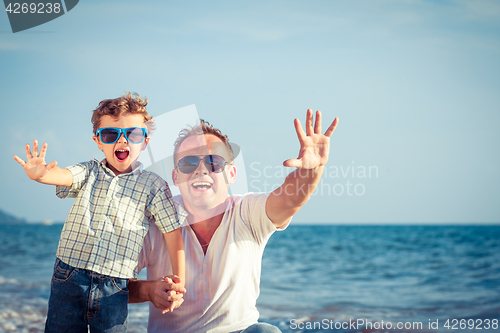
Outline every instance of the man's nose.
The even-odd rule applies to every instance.
[[[206,164],[202,161],[204,160],[200,160],[198,165],[196,169],[195,170],[195,174],[200,174],[204,175],[209,174],[209,171],[205,165]]]

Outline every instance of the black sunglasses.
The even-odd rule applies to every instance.
[[[189,155],[181,158],[177,163],[177,167],[180,172],[186,174],[190,174],[196,170],[201,160],[202,160],[206,168],[211,172],[218,173],[222,172],[226,164],[230,164],[221,156],[217,155],[207,155],[203,156]]]

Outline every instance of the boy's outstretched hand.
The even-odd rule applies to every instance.
[[[37,140],[33,140],[33,151],[32,153],[29,144],[26,144],[26,150],[27,162],[15,155],[14,158],[24,169],[29,178],[33,180],[38,181],[47,174],[48,174],[51,169],[57,165],[56,160],[47,165],[45,162],[45,156],[48,144],[44,143],[41,149],[40,154],[38,154],[38,144]]]
[[[300,144],[299,156],[295,159],[288,159],[282,164],[287,167],[292,167],[308,169],[313,169],[317,167],[325,165],[328,161],[329,153],[330,138],[334,131],[338,123],[338,119],[336,117],[324,134],[321,133],[321,112],[316,110],[316,121],[313,128],[313,113],[311,109],[307,109],[306,122],[305,126],[306,132],[305,134],[303,130],[300,122],[297,118],[294,121],[295,128]]]
[[[27,160],[26,162],[22,159],[15,155],[14,158],[24,169],[29,178],[38,182],[55,185],[70,186],[72,185],[72,175],[70,171],[66,169],[61,169],[56,167],[57,163],[55,160],[49,164],[45,164],[45,158],[47,147],[46,143],[43,144],[39,154],[38,151],[38,144],[37,140],[33,140],[33,152],[31,152],[30,145],[26,143],[26,154]]]

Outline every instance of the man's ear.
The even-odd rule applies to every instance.
[[[227,172],[227,180],[228,184],[231,184],[235,182],[236,178],[237,170],[236,166],[232,164],[228,164],[227,166],[226,164]]]
[[[97,143],[99,149],[102,150],[103,150],[103,146],[102,148],[103,145],[98,136],[93,136],[93,140]]]
[[[177,176],[177,171],[178,170],[174,169],[172,171],[172,176],[173,184],[178,187]]]
[[[141,149],[141,150],[145,150],[150,140],[150,137],[145,137],[142,148]]]

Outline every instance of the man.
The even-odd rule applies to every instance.
[[[274,231],[285,229],[291,218],[308,200],[318,184],[329,155],[329,140],[339,121],[336,117],[325,133],[321,135],[321,113],[317,111],[316,120],[313,127],[313,112],[309,109],[306,116],[305,134],[297,118],[294,123],[300,145],[299,158],[286,160],[282,165],[298,168],[288,175],[282,185],[271,193],[228,196],[228,187],[236,179],[236,168],[232,163],[234,156],[226,136],[219,131],[203,121],[199,127],[182,131],[175,144],[174,157],[175,168],[172,172],[173,183],[180,189],[181,198],[176,197],[176,206],[179,217],[183,224],[181,228],[186,251],[186,289],[180,287],[178,277],[166,276],[171,270],[167,252],[159,232],[153,227],[146,237],[138,268],[147,267],[148,281],[131,280],[129,284],[130,302],[151,302],[148,332],[279,332],[279,328],[263,323],[257,323],[259,314],[255,306],[259,291],[261,260],[265,245]],[[173,310],[184,302],[182,306]]]

